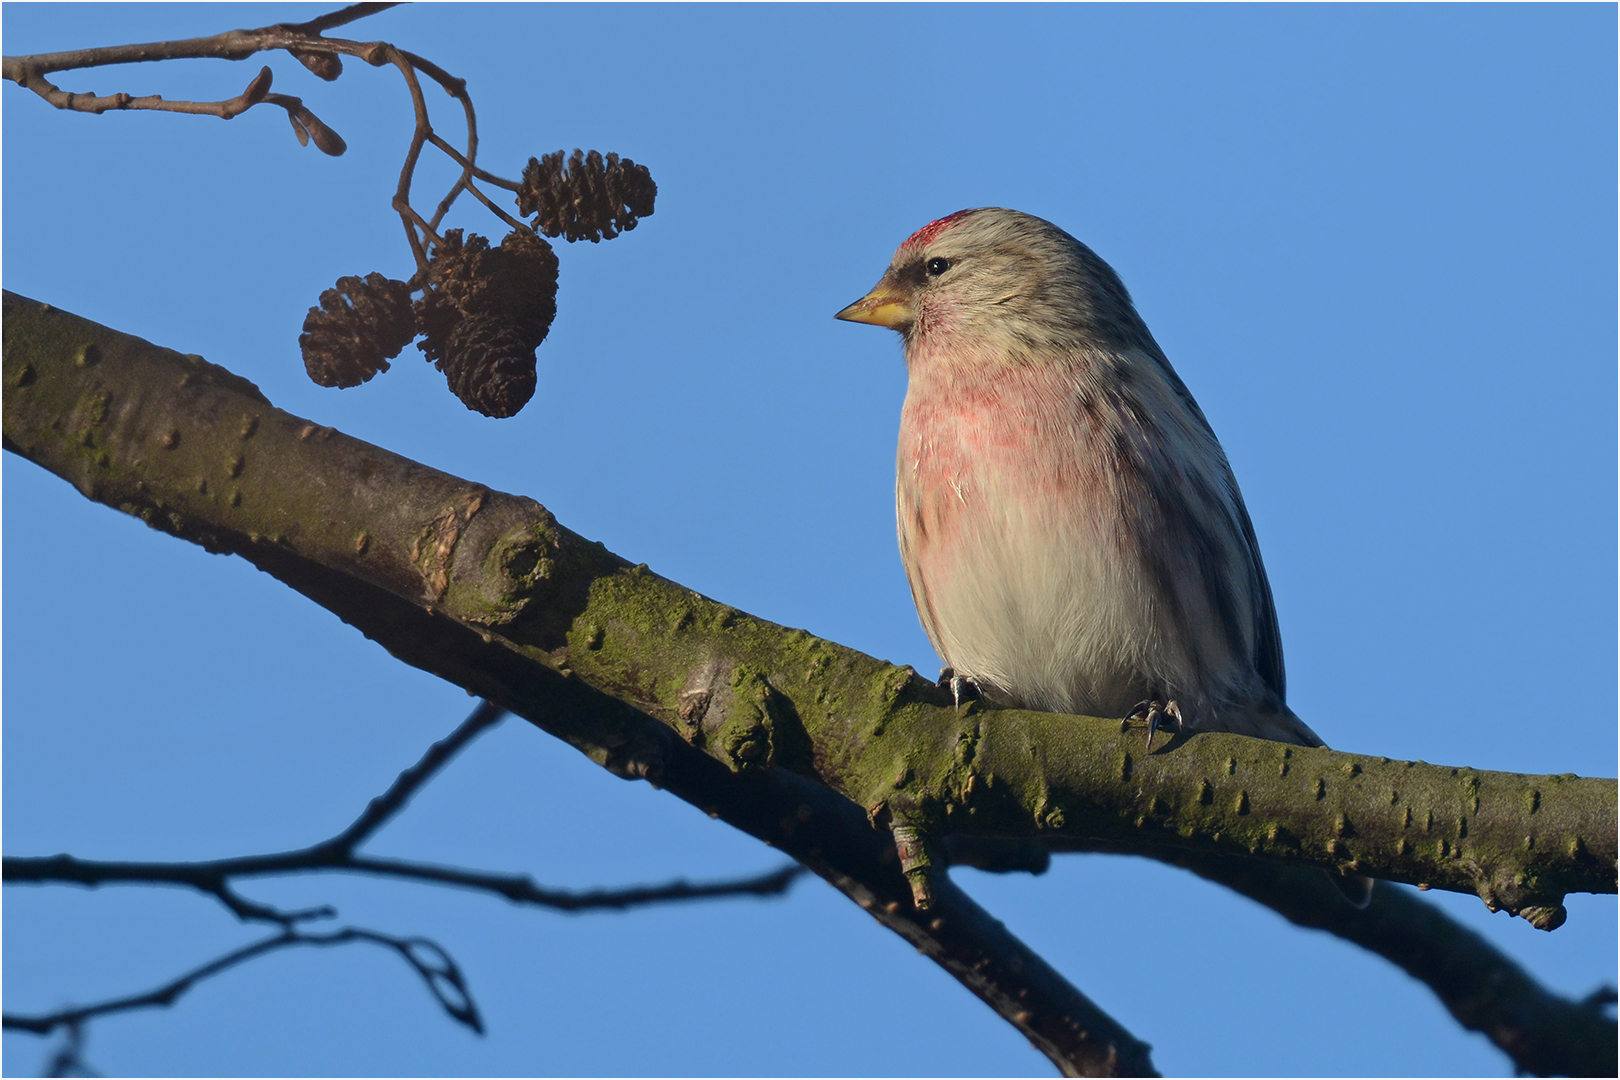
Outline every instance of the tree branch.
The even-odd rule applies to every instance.
[[[279,24],[251,30],[236,29],[209,36],[157,42],[116,45],[0,58],[0,77],[21,84],[28,73],[44,74],[104,66],[183,59],[219,59],[240,61],[260,51],[309,49],[332,52],[346,51],[359,56],[364,47],[360,43],[320,37],[323,32],[399,5],[395,3],[358,3],[301,24]]]
[[[1620,1030],[1603,1005],[1613,1003],[1612,987],[1576,1001],[1546,990],[1506,954],[1436,906],[1388,882],[1376,882],[1368,908],[1361,912],[1344,903],[1339,889],[1325,876],[1305,868],[1254,858],[1210,856],[1174,848],[1146,849],[1111,843],[1059,841],[1055,850],[1144,855],[1189,870],[1268,906],[1297,925],[1330,933],[1377,953],[1429,987],[1464,1028],[1481,1033],[1511,1058],[1519,1073],[1543,1076],[1610,1076],[1620,1070]]]
[[[266,99],[272,76],[271,68],[264,67],[241,94],[229,99],[214,102],[168,101],[157,95],[137,97],[122,92],[111,95],[77,94],[61,90],[36,71],[24,71],[18,80],[19,84],[33,91],[57,108],[99,114],[112,110],[137,111],[141,110],[162,111],[215,116],[225,119],[231,119]]]
[[[329,947],[363,940],[393,950],[413,968],[448,1015],[481,1035],[484,1025],[460,969],[442,947],[424,937],[402,938],[356,927],[316,934],[287,926],[279,933],[225,954],[151,990],[91,1004],[34,1015],[7,1013],[0,1017],[0,1027],[44,1035],[61,1026],[74,1030],[93,1018],[139,1009],[171,1006],[199,982],[266,953],[297,946]]]
[[[235,552],[267,568],[291,559],[379,588],[475,634],[529,678],[552,674],[620,700],[736,772],[782,767],[823,782],[878,817],[892,813],[945,833],[1109,840],[1266,857],[1477,895],[1551,929],[1564,893],[1616,891],[1615,783],[1611,780],[1523,775],[1392,760],[1216,733],[1180,735],[1146,752],[1139,723],[950,704],[947,694],[911,671],[739,612],[634,566],[570,532],[533,500],[490,491],[281,412],[237,376],[7,294],[6,446],[73,481],[89,496],[214,550]],[[459,683],[523,714],[519,691]],[[657,756],[643,756],[618,767],[656,780]],[[575,734],[593,741],[630,733],[594,730]],[[396,635],[361,624],[392,649]]]
[[[244,921],[273,922],[289,929],[293,924],[333,916],[336,911],[326,906],[287,912],[248,900],[234,890],[232,879],[312,872],[350,872],[456,886],[493,893],[515,903],[573,912],[597,909],[621,910],[651,904],[748,895],[782,895],[805,870],[794,863],[765,874],[726,881],[693,884],[680,880],[663,885],[575,892],[542,888],[528,875],[481,872],[404,860],[357,855],[355,849],[391,819],[461,749],[504,717],[505,709],[485,701],[448,736],[432,745],[420,760],[400,774],[386,792],[375,798],[352,824],[336,836],[301,849],[273,854],[187,862],[150,862],[83,859],[64,854],[43,857],[7,856],[0,862],[0,875],[7,884],[163,884],[189,887],[214,897]]]
[[[449,735],[433,744],[417,762],[402,772],[384,793],[371,800],[362,814],[341,833],[317,847],[331,849],[350,854],[404,807],[411,797],[470,742],[504,718],[506,710],[487,701],[481,701],[467,718]]]
[[[343,8],[300,24],[296,24],[293,29],[304,34],[317,35],[334,28],[400,5],[399,2],[368,2],[352,4]]]
[[[380,642],[396,657],[506,706],[619,775],[645,779],[650,771],[675,795],[798,859],[942,966],[1031,1040],[1066,1075],[1155,1075],[1146,1044],[1130,1035],[958,889],[944,888],[933,912],[915,912],[887,831],[872,827],[861,808],[819,784],[779,769],[734,769],[677,737],[669,726],[529,655],[515,640],[442,613],[446,598],[487,606],[495,626],[512,620],[499,595],[457,570],[455,556],[477,552],[515,525],[503,574],[551,573],[556,560],[526,540],[536,503],[511,499],[484,507],[485,490],[373,448],[352,456],[359,443],[273,409],[253,384],[197,357],[186,357],[7,293],[5,299],[5,447],[33,458],[64,437],[31,430],[68,397],[89,394],[67,440],[90,452],[84,463],[95,474],[113,463],[105,427],[135,425],[138,444],[187,455],[187,490],[215,507],[253,516],[190,533],[210,552],[235,551]],[[295,493],[311,486],[297,481],[301,448],[325,459],[336,445],[347,462],[337,486],[369,507],[348,522],[306,514]],[[293,534],[326,536],[364,576],[300,555]],[[163,497],[161,510],[143,502],[142,519],[176,533],[193,520]],[[170,486],[146,470],[159,461],[143,449],[127,486],[147,495]],[[80,490],[118,506],[125,501],[93,476],[84,476]],[[524,632],[555,636],[562,630],[537,607]],[[620,569],[625,563],[591,544],[585,556]],[[72,373],[94,370],[96,387],[72,386]],[[264,499],[286,499],[281,511],[271,511]],[[189,426],[203,416],[208,435]]]
[[[693,883],[681,879],[663,885],[591,890],[579,892],[543,888],[528,875],[483,872],[406,860],[325,853],[320,846],[281,854],[192,862],[150,862],[83,859],[64,854],[40,857],[8,856],[2,861],[5,884],[75,884],[93,887],[109,884],[163,884],[189,887],[217,898],[244,921],[262,921],[290,925],[336,914],[330,906],[285,912],[242,899],[229,886],[230,879],[313,872],[347,872],[463,887],[499,895],[514,903],[571,912],[591,910],[623,910],[652,904],[740,896],[770,896],[783,894],[805,871],[799,865],[788,865],[763,874],[729,880]]]
[[[61,1026],[70,1036],[56,1056],[58,1069],[83,1069],[80,1053],[84,1023],[96,1017],[139,1008],[169,1006],[199,981],[266,953],[295,945],[327,945],[366,940],[393,948],[414,968],[452,1018],[482,1033],[482,1023],[460,969],[444,949],[426,938],[404,939],[356,928],[324,934],[303,932],[296,923],[336,915],[330,906],[286,912],[242,898],[232,887],[232,878],[318,870],[348,871],[488,891],[516,903],[562,910],[625,909],[653,904],[744,895],[767,896],[783,894],[807,870],[793,862],[766,875],[694,885],[680,880],[667,885],[574,893],[540,888],[528,875],[494,874],[355,854],[354,848],[381,828],[463,747],[503,718],[506,710],[485,701],[447,737],[433,744],[418,762],[407,769],[352,824],[335,837],[299,851],[268,856],[186,863],[111,862],[80,859],[66,855],[42,858],[8,857],[2,862],[5,883],[101,885],[115,883],[186,885],[216,897],[241,919],[278,923],[282,933],[233,951],[150,991],[36,1016],[4,1015],[3,1027],[44,1035]]]
[[[1552,927],[1565,891],[1615,891],[1614,781],[1478,772],[1286,746],[1219,733],[1183,737],[1143,754],[1141,731],[1119,721],[951,707],[947,696],[913,672],[748,616],[633,566],[566,530],[534,501],[490,491],[275,410],[249,382],[215,367],[6,294],[5,445],[72,481],[83,493],[211,550],[238,553],[371,635],[398,657],[514,710],[622,776],[647,778],[799,858],[929,954],[1034,1040],[1066,1072],[1115,1075],[1151,1070],[1144,1047],[1106,1017],[942,880],[930,911],[915,911],[888,838],[865,819],[900,815],[933,831],[1157,845],[1207,855],[1250,855],[1467,891]]]
[[[284,107],[301,146],[313,141],[321,151],[335,157],[347,150],[343,139],[325,124],[298,97],[268,93],[272,71],[265,67],[240,96],[218,102],[168,101],[157,95],[136,96],[123,92],[107,95],[65,91],[45,77],[55,72],[129,63],[211,58],[238,61],[264,51],[285,50],[324,80],[336,79],[342,72],[341,55],[352,55],[373,66],[393,65],[403,76],[411,97],[415,126],[400,173],[393,204],[402,221],[421,281],[426,281],[427,256],[423,241],[437,238],[438,225],[461,192],[468,190],[511,227],[526,228],[469,185],[474,176],[491,177],[477,166],[478,140],[476,113],[464,82],[425,58],[383,42],[365,42],[323,37],[323,32],[398,5],[391,3],[358,3],[301,24],[279,24],[252,30],[233,30],[207,37],[0,58],[0,76],[32,91],[57,108],[100,115],[108,111],[162,111],[232,118],[261,103]],[[442,198],[430,222],[410,205],[410,193],[421,151],[431,139],[462,166],[462,173]],[[467,130],[465,152],[457,152],[435,134],[416,72],[421,71],[461,104]],[[517,191],[518,183],[499,179],[499,185]]]

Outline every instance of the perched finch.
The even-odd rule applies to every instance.
[[[1227,731],[1315,747],[1323,741],[1285,705],[1284,664],[1273,601],[1250,520],[1223,450],[1198,406],[1149,332],[1116,273],[1087,247],[1045,220],[1012,210],[986,208],[961,211],[927,225],[901,244],[880,283],[836,317],[896,329],[902,334],[909,381],[900,425],[896,493],[899,545],[918,613],[929,638],[958,680],[968,680],[993,703],[1066,713],[1149,719],[1149,734],[1164,722],[1189,730]]]

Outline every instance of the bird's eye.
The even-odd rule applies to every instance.
[[[938,276],[942,275],[950,268],[951,264],[949,260],[943,258],[935,257],[927,261],[925,268],[927,272],[930,276]]]

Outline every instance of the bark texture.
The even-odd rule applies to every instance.
[[[645,778],[792,854],[939,961],[1071,1075],[1150,1075],[1147,1050],[938,874],[929,873],[934,906],[918,912],[887,834],[871,823],[903,825],[923,853],[959,834],[1138,851],[1174,861],[1252,857],[1470,893],[1550,930],[1561,923],[1566,892],[1616,892],[1616,789],[1614,780],[1520,775],[1340,753],[1214,733],[1172,737],[1148,750],[1139,723],[952,705],[948,694],[914,672],[749,615],[662,578],[571,532],[534,500],[487,489],[275,409],[251,383],[220,368],[8,293],[4,302],[4,445],[73,483],[84,495],[214,551],[239,554],[339,615],[400,658],[513,710],[621,776]]]

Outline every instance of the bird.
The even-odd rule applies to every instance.
[[[959,703],[964,687],[1000,706],[1147,721],[1149,747],[1161,724],[1183,731],[1225,731],[1308,747],[1325,744],[1286,704],[1284,661],[1275,606],[1253,527],[1227,457],[1204,414],[1141,318],[1118,274],[1087,246],[1045,219],[990,206],[959,211],[925,225],[900,244],[878,284],[835,318],[895,329],[903,339],[908,377],[897,450],[896,517],[900,551],[917,612]],[[1328,873],[1346,899],[1365,908],[1374,883],[1366,877]]]
[[[1091,716],[1147,718],[1149,730],[1227,731],[1311,747],[1324,743],[1286,704],[1284,663],[1275,606],[1251,521],[1226,456],[1208,421],[1143,321],[1117,273],[1091,249],[1049,221],[1007,208],[962,210],[923,226],[900,245],[878,285],[835,317],[899,330],[908,371],[897,453],[896,512],[900,551],[919,618],[959,694],[964,688],[1000,705]]]

